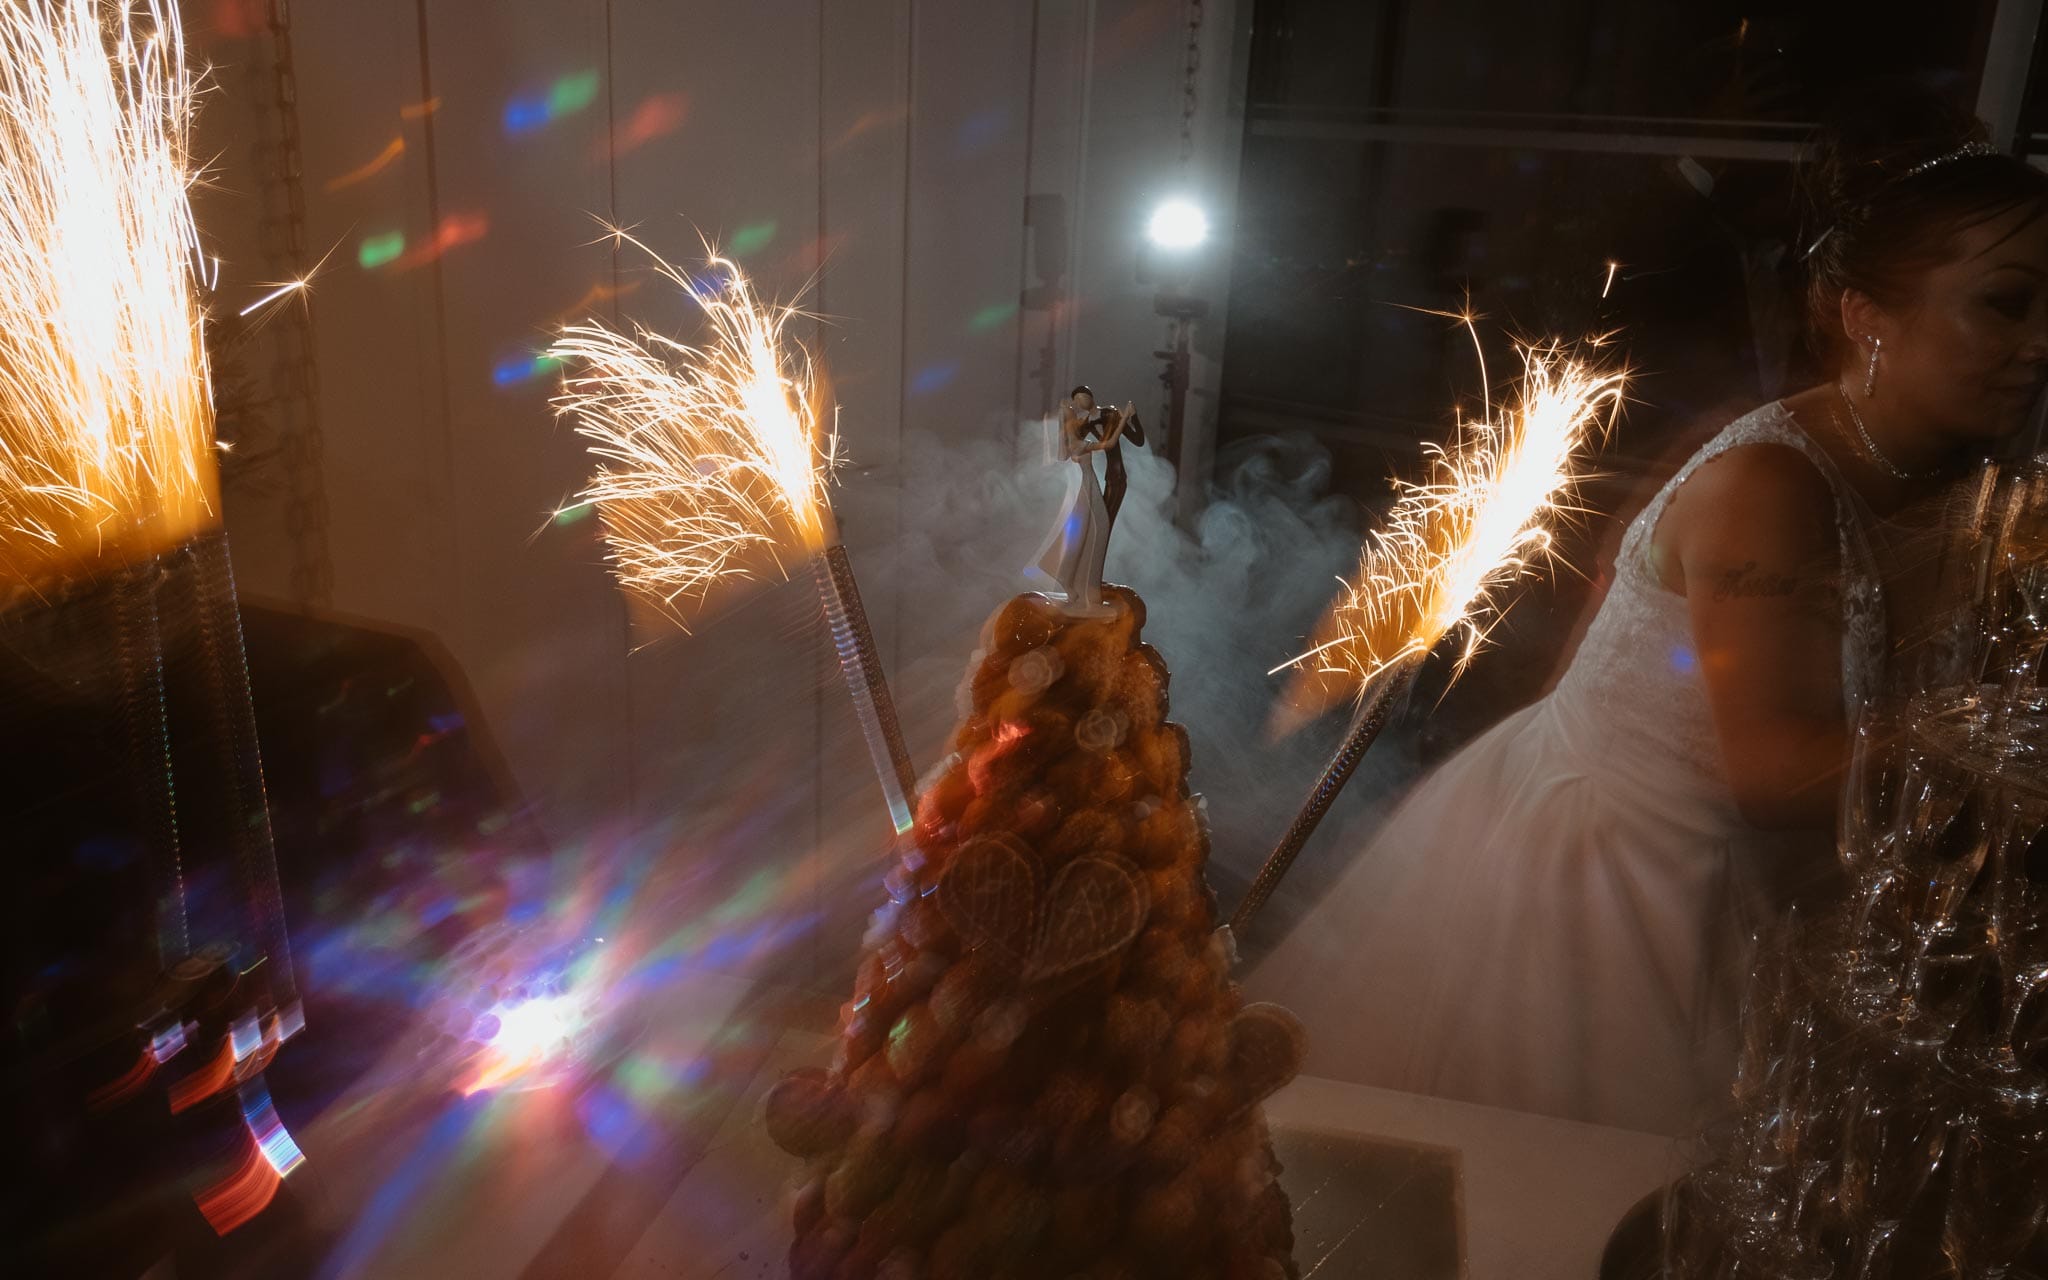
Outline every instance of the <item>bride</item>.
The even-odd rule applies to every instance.
[[[1825,872],[1849,721],[1883,679],[1887,622],[1880,583],[1885,517],[1928,495],[2024,423],[2048,365],[2048,176],[1981,143],[1978,123],[1917,98],[1886,103],[1820,133],[1800,172],[1814,219],[1806,261],[1813,338],[1834,379],[1740,417],[1690,459],[1626,530],[1608,595],[1556,691],[1483,735],[1413,792],[1328,894],[1249,978],[1253,994],[1292,1006],[1310,1026],[1310,1073],[1649,1131],[1680,1133],[1726,1088],[1732,1071],[1736,1003],[1753,931]]]

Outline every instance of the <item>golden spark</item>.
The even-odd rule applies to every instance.
[[[836,439],[825,410],[824,382],[805,348],[784,334],[789,323],[805,314],[793,306],[762,304],[746,276],[728,259],[709,253],[707,276],[694,279],[621,230],[613,234],[649,255],[657,274],[686,292],[701,309],[709,330],[702,344],[690,345],[639,326],[624,334],[590,321],[566,326],[548,354],[570,366],[554,405],[586,440],[599,465],[591,482],[566,508],[596,504],[617,578],[682,624],[687,609],[723,580],[747,577],[763,554],[786,576],[781,550],[793,540],[809,555],[825,548],[832,523],[824,489],[836,461]]]
[[[195,272],[203,265],[187,196],[194,173],[188,142],[195,84],[184,59],[179,15],[170,0],[15,0],[0,11],[0,584],[34,587],[77,572],[172,547],[214,520],[218,504],[208,372],[200,334]]]
[[[238,317],[245,317],[262,308],[289,295],[310,287],[310,278],[304,278],[279,285],[238,311]]]
[[[1370,535],[1358,568],[1319,627],[1315,646],[1269,674],[1297,667],[1323,694],[1295,690],[1296,722],[1323,709],[1335,684],[1363,693],[1382,672],[1428,654],[1452,631],[1463,631],[1459,671],[1476,655],[1498,613],[1495,598],[1500,589],[1546,559],[1552,548],[1551,524],[1575,491],[1582,455],[1596,436],[1603,437],[1624,397],[1627,372],[1600,365],[1557,342],[1517,345],[1523,369],[1509,406],[1487,405],[1487,417],[1474,421],[1460,417],[1448,447],[1430,446],[1424,480],[1396,482],[1399,495],[1382,528]],[[1473,316],[1456,317],[1479,343]]]

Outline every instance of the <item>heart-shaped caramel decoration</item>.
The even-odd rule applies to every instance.
[[[1002,833],[978,835],[962,843],[948,863],[937,888],[938,907],[949,924],[971,946],[988,948],[999,961],[1013,968],[1025,968],[1037,926],[1038,879],[1030,853],[1014,838]]]
[[[1230,1023],[1230,1056],[1225,1073],[1238,1092],[1242,1106],[1251,1106],[1278,1091],[1298,1074],[1305,1052],[1306,1032],[1298,1018],[1285,1008],[1272,1003],[1256,1003],[1245,1006]]]
[[[1149,904],[1145,881],[1130,863],[1119,857],[1098,854],[1076,858],[1061,869],[1054,878],[1041,905],[1042,923],[1026,969],[1026,980],[1041,980],[1093,963],[1127,946],[1143,927]]]
[[[1142,928],[1150,905],[1144,878],[1130,862],[1111,853],[1078,856],[1060,869],[1041,897],[1033,854],[1013,837],[996,832],[965,841],[950,860],[936,890],[939,909],[949,924],[971,946],[984,949],[1027,982],[1040,982],[1100,960],[1127,946]]]

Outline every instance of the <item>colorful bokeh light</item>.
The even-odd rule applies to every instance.
[[[602,82],[597,69],[586,69],[559,77],[544,91],[517,95],[506,104],[502,116],[504,131],[511,136],[523,136],[539,132],[557,121],[582,112],[595,100]]]
[[[736,257],[748,256],[765,248],[775,239],[779,224],[771,218],[741,226],[732,233],[728,240],[727,251]]]
[[[359,266],[366,270],[373,270],[395,261],[405,252],[406,240],[404,232],[395,230],[366,237],[359,245],[357,255]]]
[[[523,353],[503,359],[493,366],[492,377],[493,384],[502,389],[534,381],[558,372],[562,366],[560,361],[542,351],[542,353]]]
[[[998,328],[1018,314],[1020,309],[1019,304],[1015,300],[990,304],[978,310],[967,322],[967,328],[970,333],[982,333]]]

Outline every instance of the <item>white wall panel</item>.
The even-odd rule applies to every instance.
[[[547,515],[581,484],[588,465],[575,437],[557,426],[547,403],[555,378],[519,373],[567,314],[610,277],[608,254],[585,247],[609,199],[604,0],[564,0],[508,5],[491,0],[431,0],[426,27],[434,95],[435,221],[417,270],[440,277],[446,362],[443,382],[452,439],[446,460],[456,533],[444,585],[459,613],[447,641],[472,677],[510,759],[551,829],[577,831],[591,818],[619,811],[626,799],[624,612],[596,556],[589,524],[557,529]]]

